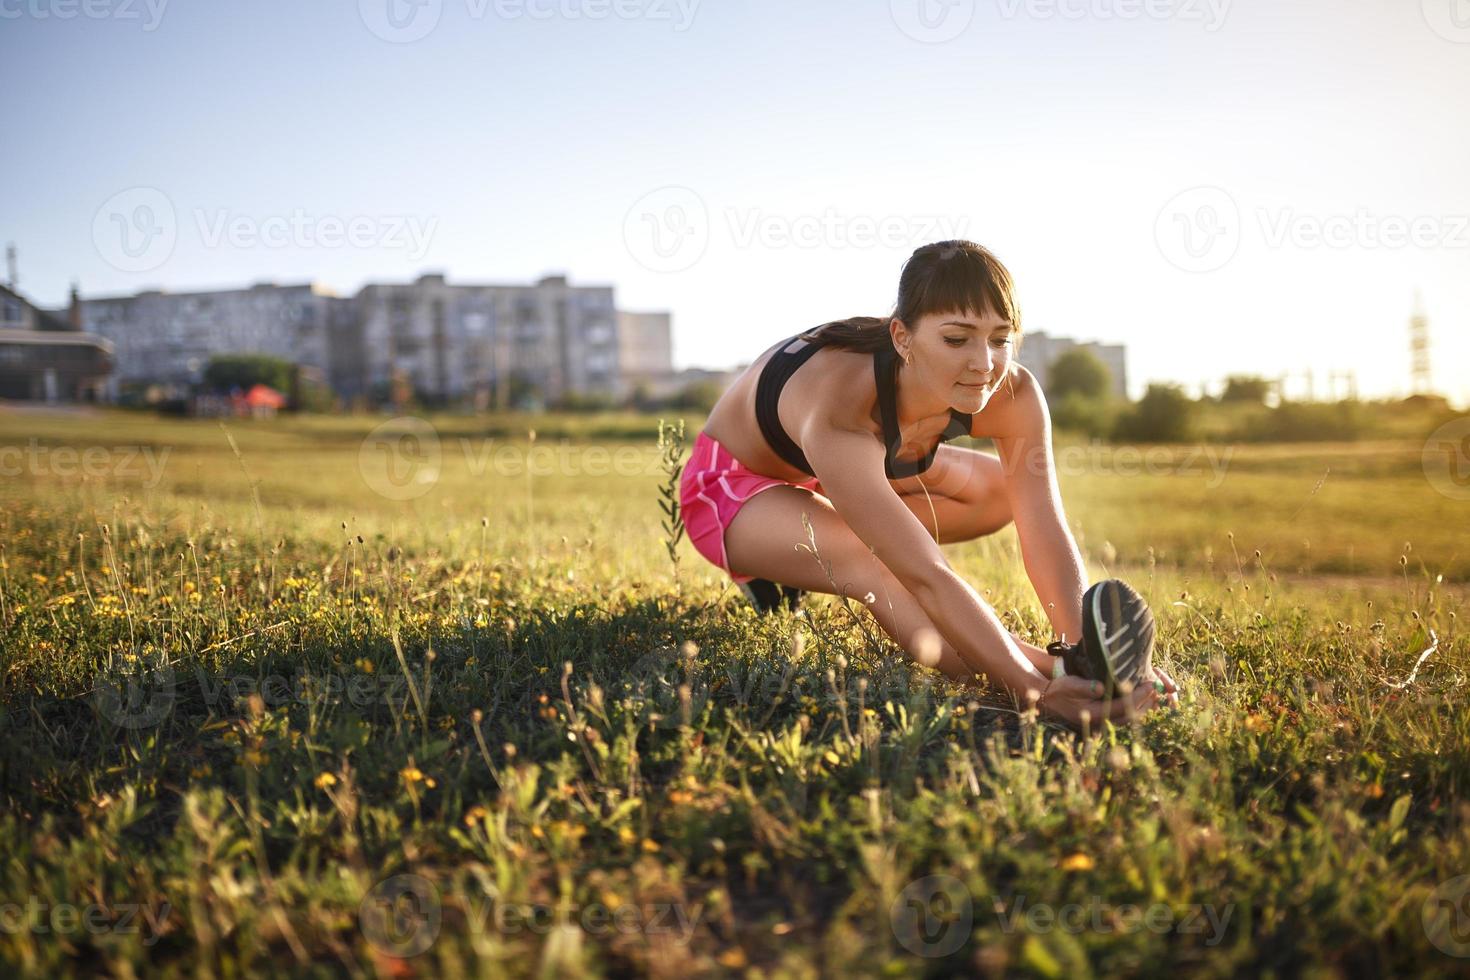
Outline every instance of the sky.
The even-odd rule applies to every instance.
[[[20,290],[46,306],[63,306],[73,280],[85,296],[316,280],[340,293],[439,271],[452,282],[516,283],[564,273],[573,284],[614,285],[619,308],[672,312],[676,367],[746,364],[777,339],[834,318],[890,312],[903,262],[920,244],[958,236],[986,244],[1014,273],[1026,330],[1127,345],[1130,389],[1165,380],[1215,390],[1228,373],[1314,375],[1320,395],[1331,372],[1353,372],[1364,397],[1408,393],[1408,321],[1418,289],[1430,321],[1435,387],[1463,406],[1469,396],[1470,312],[1470,2],[1462,0],[341,0],[331,3],[177,0],[0,0],[0,64],[7,150],[0,158],[0,240],[18,247]]]

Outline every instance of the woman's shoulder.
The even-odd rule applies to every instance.
[[[836,428],[870,431],[870,416],[876,406],[876,383],[872,366],[873,354],[826,344],[799,371],[803,372],[800,383],[783,392],[783,402],[789,397],[793,408],[801,415],[819,415]]]
[[[1007,377],[981,411],[972,416],[971,435],[977,438],[1004,437],[1023,434],[1034,430],[1040,417],[1046,410],[1045,394],[1033,373],[1018,361],[1012,361],[1007,370]]]

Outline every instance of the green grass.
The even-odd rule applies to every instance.
[[[1019,974],[1463,975],[1470,961],[1444,952],[1447,888],[1470,871],[1470,722],[1466,719],[1467,645],[1459,626],[1470,563],[1464,507],[1424,481],[1417,442],[1239,448],[1214,486],[1208,472],[1126,476],[1097,465],[1063,474],[1064,497],[1094,574],[1122,574],[1149,596],[1161,625],[1159,659],[1183,687],[1183,707],[1086,741],[1015,711],[1000,692],[960,686],[909,662],[852,603],[809,597],[809,618],[758,617],[685,540],[671,564],[661,523],[657,420],[633,416],[436,418],[440,471],[432,485],[386,483],[368,435],[377,418],[234,422],[221,425],[108,414],[96,417],[0,416],[0,447],[108,448],[108,463],[84,478],[53,457],[4,478],[0,502],[0,962],[24,975],[748,974],[753,976]],[[954,565],[1022,636],[1050,640],[1009,532],[946,548]],[[536,450],[597,471],[592,445],[623,461],[587,476],[517,472],[534,426]],[[129,445],[168,453],[158,481],[112,450]],[[1430,638],[1440,645],[1402,689]]]

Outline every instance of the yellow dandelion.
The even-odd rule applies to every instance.
[[[1089,871],[1095,867],[1095,861],[1085,853],[1077,852],[1063,859],[1059,864],[1060,869],[1066,871]]]
[[[331,772],[324,772],[315,777],[314,784],[319,789],[325,789],[336,784],[338,780]]]
[[[743,969],[747,964],[747,959],[742,949],[738,948],[734,948],[721,953],[718,958],[718,961],[721,965],[731,969]]]
[[[641,844],[642,849],[646,852],[652,853],[657,852],[661,849],[659,844],[657,842],[650,839],[644,839]]]

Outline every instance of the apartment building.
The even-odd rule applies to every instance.
[[[280,285],[265,282],[245,289],[179,293],[155,291],[80,301],[84,325],[117,345],[116,386],[145,383],[184,386],[198,382],[211,356],[228,353],[265,353],[318,369],[336,393],[347,399],[383,400],[398,385],[407,384],[417,397],[446,402],[467,399],[479,405],[506,405],[519,394],[550,402],[571,394],[622,397],[632,390],[622,371],[625,363],[652,375],[672,372],[669,314],[634,314],[626,351],[611,285],[571,285],[564,275],[549,275],[532,284],[450,283],[443,274],[428,273],[408,283],[369,283],[351,297],[339,297],[315,283]]]
[[[132,384],[154,384],[184,388],[199,381],[211,356],[228,353],[257,353],[281,357],[325,373],[329,365],[329,337],[342,302],[332,292],[315,283],[290,284],[260,283],[244,288],[177,293],[152,290],[128,296],[100,297],[80,300],[81,321],[85,329],[109,340],[116,349],[113,389]]]

